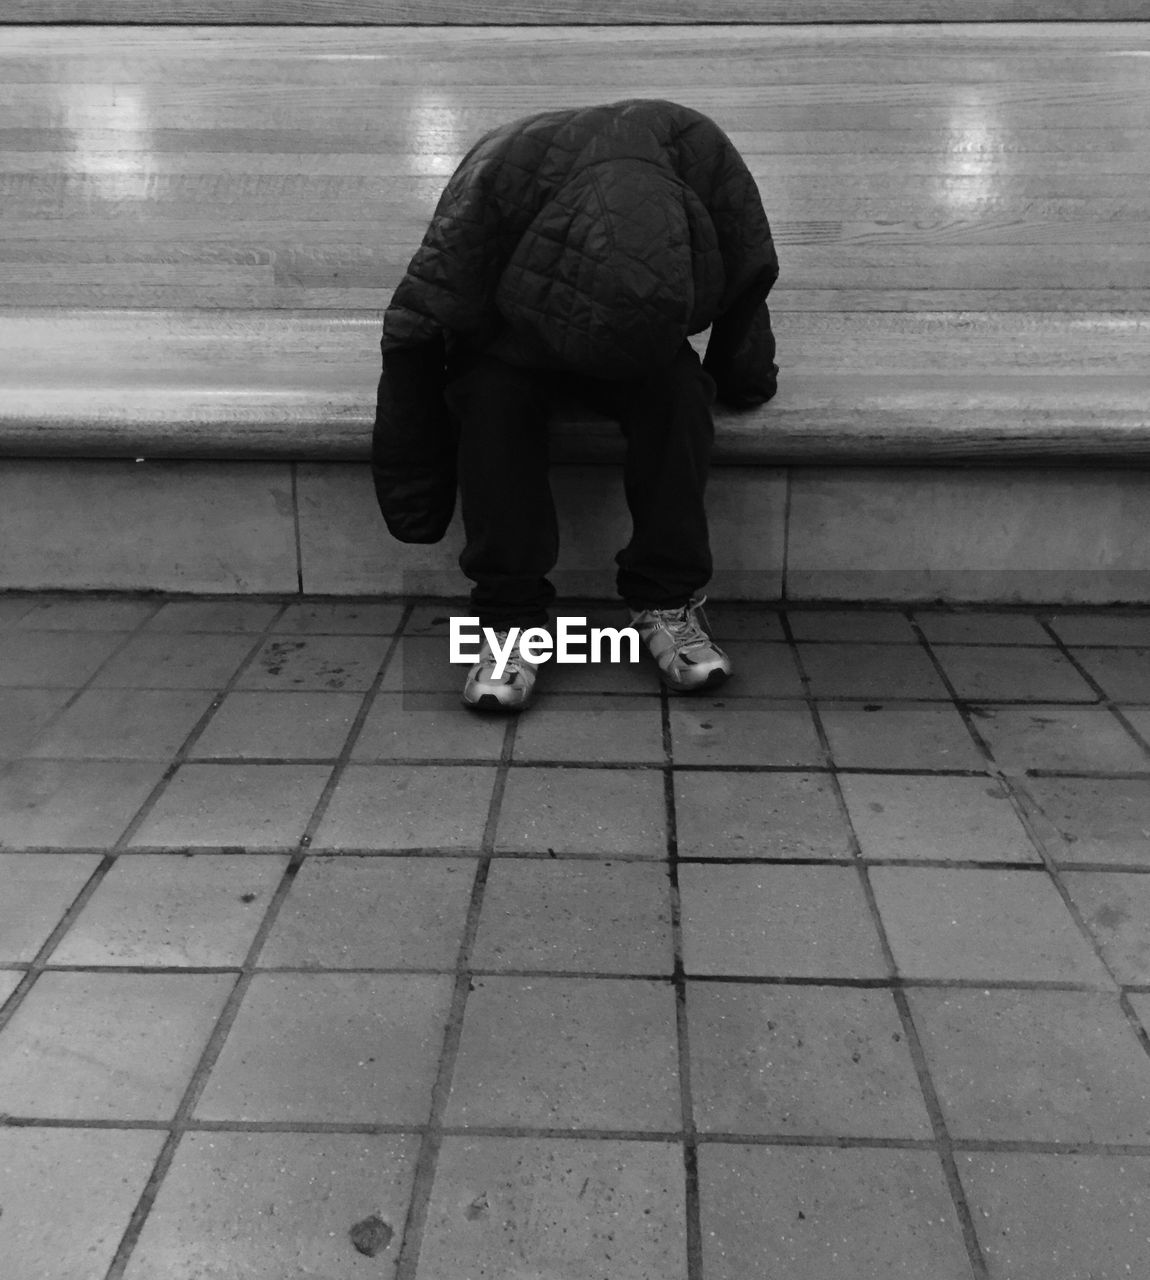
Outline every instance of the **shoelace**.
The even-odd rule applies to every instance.
[[[699,621],[698,614],[702,601],[694,605],[687,605],[678,609],[653,611],[667,628],[679,648],[690,648],[710,645],[710,638]]]
[[[518,643],[507,658],[501,679],[506,683],[511,683],[517,675],[522,674],[525,660],[520,649]],[[495,637],[501,649],[506,645],[509,631],[495,631]],[[495,656],[492,651],[490,658],[493,667],[495,662]]]

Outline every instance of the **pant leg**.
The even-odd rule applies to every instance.
[[[672,364],[646,378],[622,383],[599,381],[587,390],[587,398],[620,421],[627,445],[623,486],[634,526],[630,543],[616,555],[618,592],[633,609],[681,607],[709,581],[713,568],[704,498],[714,434],[712,411],[716,386],[691,346],[685,342]]]
[[[445,398],[460,427],[458,470],[465,544],[458,563],[472,583],[471,603],[483,626],[497,627],[544,625],[555,593],[546,575],[554,568],[558,552],[557,520],[548,478],[547,420],[550,404],[545,373],[516,367],[487,356],[470,361],[446,387]]]

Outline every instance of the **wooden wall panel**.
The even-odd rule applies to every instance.
[[[530,25],[723,24],[1009,22],[1098,22],[1145,19],[1145,0],[705,0],[505,0],[200,0],[6,0],[0,23],[363,25]]]

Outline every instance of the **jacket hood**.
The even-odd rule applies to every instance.
[[[710,217],[694,192],[656,162],[618,157],[580,167],[547,199],[514,250],[499,282],[495,303],[520,343],[555,364],[597,377],[627,379],[669,364],[689,334],[707,326],[723,291],[723,266]]]

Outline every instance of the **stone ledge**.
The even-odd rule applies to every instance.
[[[712,476],[712,539],[716,569],[710,593],[731,600],[855,599],[1015,603],[1150,604],[1150,468],[991,467],[724,467]],[[378,512],[366,463],[320,463],[13,459],[0,469],[0,589],[159,590],[199,593],[418,594],[457,596],[467,587],[456,563],[463,541],[458,516],[441,544],[407,547],[389,538]],[[630,530],[619,475],[606,467],[557,467],[554,486],[562,536],[556,586],[566,596],[612,596],[615,554]]]
[[[719,465],[874,463],[1150,463],[1150,319],[1133,313],[940,313],[776,313],[781,391],[771,403],[747,414],[718,411],[715,459]],[[379,358],[379,317],[373,313],[321,311],[0,309],[0,456],[304,460],[363,460],[369,452]],[[622,445],[614,425],[574,408],[558,413],[554,431],[558,462],[617,461]]]

